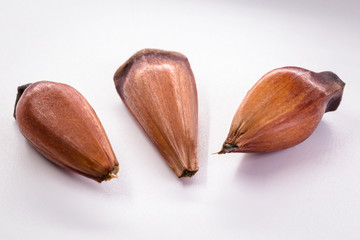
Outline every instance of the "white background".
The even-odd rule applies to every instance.
[[[360,133],[359,129],[360,75],[360,3],[356,1],[250,1],[92,1],[2,1],[0,3],[0,56],[1,106],[0,219],[0,239],[237,239],[348,239],[360,239]],[[181,52],[188,57],[197,81],[199,100],[200,132],[199,152],[200,170],[192,179],[178,179],[156,151],[128,112],[115,90],[112,78],[116,69],[134,53],[142,48],[157,48]],[[346,84],[343,101],[336,112],[327,113],[312,136],[304,142],[290,149],[270,154],[243,154],[211,155],[219,150],[228,132],[233,115],[247,91],[261,76],[272,69],[289,65],[302,67],[315,71],[334,71]],[[31,148],[19,131],[12,114],[17,85],[40,80],[48,80],[66,83],[78,89],[92,105],[102,122],[111,142],[120,164],[119,178],[101,184],[61,169],[45,159]]]

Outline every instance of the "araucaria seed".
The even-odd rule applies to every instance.
[[[291,147],[303,141],[311,135],[319,123],[324,113],[330,111],[335,111],[338,107],[340,103],[345,83],[341,81],[337,75],[331,72],[323,72],[317,73],[304,69],[296,67],[285,67],[271,71],[265,75],[250,89],[237,111],[233,119],[227,138],[224,143],[222,149],[219,153],[242,152],[269,152],[276,151]]]
[[[95,112],[83,96],[76,90],[68,85],[47,81],[41,81],[31,84],[23,85],[18,88],[18,93],[15,107],[14,116],[21,132],[34,148],[49,160],[62,167],[97,181],[100,182],[116,177],[118,170],[118,162],[102,125]]]
[[[194,77],[188,61],[186,57],[179,53],[160,50],[146,49],[136,53],[116,71],[114,78],[116,89],[128,109],[139,124],[156,147],[162,156],[178,177],[190,177],[198,171],[198,108],[197,91]]]

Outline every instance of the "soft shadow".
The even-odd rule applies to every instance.
[[[96,211],[89,211],[88,206],[95,204],[95,200],[91,200],[83,205],[79,206],[79,201],[73,200],[69,193],[79,192],[78,195],[88,196],[97,199],[99,195],[107,198],[114,197],[114,193],[120,193],[124,195],[124,189],[120,187],[116,188],[120,180],[114,179],[108,182],[99,184],[95,181],[71,172],[55,164],[43,156],[31,146],[31,145],[20,133],[16,134],[18,149],[17,159],[20,169],[13,174],[21,174],[14,183],[13,187],[17,191],[10,191],[9,197],[17,205],[14,209],[14,214],[20,216],[25,212],[24,219],[31,217],[50,219],[61,226],[70,227],[76,226],[81,229],[88,230],[89,226],[94,227],[111,230],[114,226],[109,222],[102,220],[112,216],[110,210],[106,208],[103,215]]]
[[[310,167],[315,164],[318,164],[321,159],[322,154],[327,151],[331,151],[331,143],[332,135],[329,127],[326,122],[322,121],[312,135],[306,140],[297,146],[284,150],[272,153],[265,153],[261,154],[255,153],[242,154],[242,160],[237,171],[236,178],[242,180],[246,179],[251,180],[267,179],[280,174],[286,171],[296,171],[300,168],[306,167]]]
[[[65,169],[54,163],[46,158],[32,147],[30,143],[24,139],[26,141],[28,148],[27,150],[32,161],[38,161],[50,168],[52,172],[55,168],[57,176],[60,182],[67,183],[70,181],[72,186],[90,190],[90,191],[94,191],[111,196],[115,193],[108,190],[107,186],[110,182],[114,184],[114,181],[119,181],[119,179],[115,178],[105,182],[99,183],[91,179]],[[115,192],[118,193],[118,191]],[[28,160],[30,159],[25,159]]]

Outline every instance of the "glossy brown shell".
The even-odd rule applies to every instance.
[[[324,113],[328,111],[332,111],[336,110],[341,100],[343,91],[345,84],[339,79],[337,75],[331,72],[326,72],[316,73],[302,68],[294,67],[285,67],[271,71],[262,77],[248,92],[237,111],[232,121],[229,133],[220,153],[237,152],[269,152],[276,151],[291,147],[303,141],[311,135],[319,123]]]
[[[114,78],[116,88],[121,98],[133,116],[166,161],[178,177],[191,176],[195,174],[198,170],[198,104],[195,80],[187,58],[183,55],[179,53],[160,50],[146,49],[137,53],[133,56],[116,71]]]
[[[16,120],[21,132],[34,148],[48,159],[60,166],[100,182],[114,177],[118,170],[118,162],[102,125],[95,112],[83,96],[76,90],[68,85],[47,81],[40,81],[24,87],[19,87],[19,95],[15,111]]]

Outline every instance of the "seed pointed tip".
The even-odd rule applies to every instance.
[[[113,178],[118,178],[117,174],[119,170],[119,167],[118,166],[114,166],[114,168],[110,171],[109,171],[107,175],[105,175],[101,181],[98,182],[101,183],[103,181],[108,181],[112,179]]]
[[[233,152],[239,147],[235,144],[233,144],[227,143],[225,142],[222,147],[221,151],[220,151],[216,154],[224,154]]]
[[[182,174],[182,175],[179,176],[179,178],[186,177],[191,177],[196,174],[196,172],[199,170],[191,170],[185,169]]]

